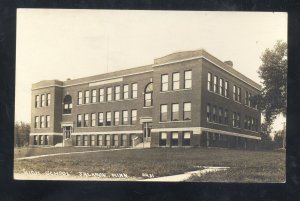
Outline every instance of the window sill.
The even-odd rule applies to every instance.
[[[142,108],[153,108],[153,106],[145,106]]]
[[[193,120],[183,120],[179,121],[165,121],[161,122],[161,121],[158,123],[183,123],[190,122]]]
[[[114,100],[109,101],[105,101],[99,102],[91,103],[77,104],[77,106],[91,105],[98,104],[109,103],[118,102],[132,100],[137,100],[137,98],[132,98],[128,99],[130,98],[126,99]]]
[[[73,114],[61,114],[64,116],[68,116]]]
[[[229,127],[229,125],[227,124],[222,124],[214,122],[211,122],[207,121],[207,123],[212,124],[223,126]]]
[[[165,93],[174,92],[187,91],[192,90],[192,88],[187,88],[185,89],[180,89],[172,90],[164,91],[160,91],[160,93]]]

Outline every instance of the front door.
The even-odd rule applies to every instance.
[[[143,125],[143,136],[145,141],[151,141],[151,134],[152,122],[144,122]]]
[[[63,130],[64,139],[69,139],[71,137],[72,127],[70,126],[65,126],[64,125]]]

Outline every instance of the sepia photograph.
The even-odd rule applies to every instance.
[[[176,11],[81,9],[33,9],[17,8],[16,43],[16,65],[14,143],[14,180],[122,181],[159,182],[220,182],[255,183],[286,183],[286,134],[287,82],[288,61],[287,54],[287,13],[283,12]]]

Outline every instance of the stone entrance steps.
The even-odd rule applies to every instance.
[[[150,148],[150,142],[145,141],[147,142],[142,142],[136,145],[134,148]]]

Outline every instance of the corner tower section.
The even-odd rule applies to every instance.
[[[32,85],[31,110],[31,122],[30,145],[32,146],[47,145],[52,146],[58,143],[62,143],[62,135],[61,128],[60,124],[62,115],[62,82],[57,80],[45,80]]]

